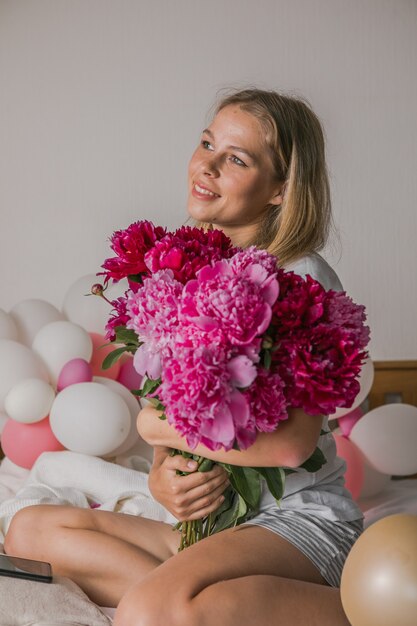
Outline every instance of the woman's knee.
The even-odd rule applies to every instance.
[[[69,507],[59,507],[55,505],[34,505],[23,508],[14,514],[5,537],[4,546],[7,553],[17,556],[25,556],[29,558],[36,558],[43,544],[43,540],[50,541],[53,535],[54,530],[64,525],[66,517],[69,513],[76,510]]]
[[[114,626],[159,626],[164,623],[173,626],[195,626],[196,622],[193,615],[193,607],[190,599],[175,591],[175,582],[172,587],[172,593],[165,585],[161,588],[156,580],[149,581],[145,580],[129,589],[118,605]]]
[[[14,514],[5,537],[4,544],[5,551],[16,556],[28,556],[31,551],[30,546],[34,544],[34,535],[39,528],[40,524],[40,518],[42,514],[41,510],[43,507],[35,505],[21,509]]]

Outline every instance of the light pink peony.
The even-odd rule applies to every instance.
[[[139,347],[135,355],[134,364],[136,370],[143,375],[147,373],[152,380],[160,377],[160,356],[162,351],[168,348],[178,325],[178,309],[179,299],[183,288],[181,284],[173,278],[173,274],[169,269],[155,273],[152,277],[145,280],[143,286],[135,293],[130,292],[127,301],[127,313],[130,318],[126,326],[136,331],[140,341],[145,345]]]
[[[234,345],[249,345],[268,328],[272,313],[271,304],[278,293],[278,285],[274,276],[267,277],[265,270],[260,266],[250,266],[245,270],[246,276],[244,277],[235,274],[227,261],[219,261],[212,267],[208,266],[200,270],[196,279],[187,283],[182,297],[180,316],[181,323],[187,322],[192,323],[204,331],[209,332],[215,329],[221,329],[225,342]]]
[[[243,274],[245,269],[250,265],[261,265],[266,271],[268,276],[276,275],[277,271],[277,261],[276,257],[265,250],[258,249],[254,245],[243,250],[239,250],[233,256],[230,261],[231,266],[236,275]]]

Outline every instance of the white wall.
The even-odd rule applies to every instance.
[[[25,298],[44,298],[60,307],[67,289],[80,276],[96,272],[109,251],[107,237],[136,219],[147,218],[171,227],[184,222],[186,164],[219,87],[251,84],[306,95],[323,121],[327,134],[335,217],[341,236],[340,252],[326,253],[353,299],[366,304],[373,333],[372,352],[373,359],[417,359],[417,284],[416,277],[417,192],[416,159],[417,131],[417,2],[411,0],[110,0],[3,0],[0,4],[0,252],[1,274],[0,307],[6,310]]]

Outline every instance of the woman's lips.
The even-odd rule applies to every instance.
[[[220,196],[206,187],[198,183],[194,183],[192,189],[192,195],[197,198],[204,201],[211,200],[221,197]]]

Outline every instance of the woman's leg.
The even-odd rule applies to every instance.
[[[160,522],[125,514],[63,506],[47,505],[40,505],[24,508],[14,516],[5,540],[5,549],[7,553],[22,557],[47,561],[51,563],[55,574],[69,577],[80,585],[91,599],[102,605],[115,606],[130,585],[141,578],[177,552],[179,544],[179,532],[173,531],[171,525]]]
[[[220,533],[202,541],[166,561],[139,582],[133,585],[122,599],[116,613],[114,626],[219,626],[251,626],[255,623],[260,626],[296,625],[305,624],[312,626],[348,626],[348,621],[344,615],[338,590],[329,588],[312,562],[289,542],[270,531],[256,526],[246,526]]]

